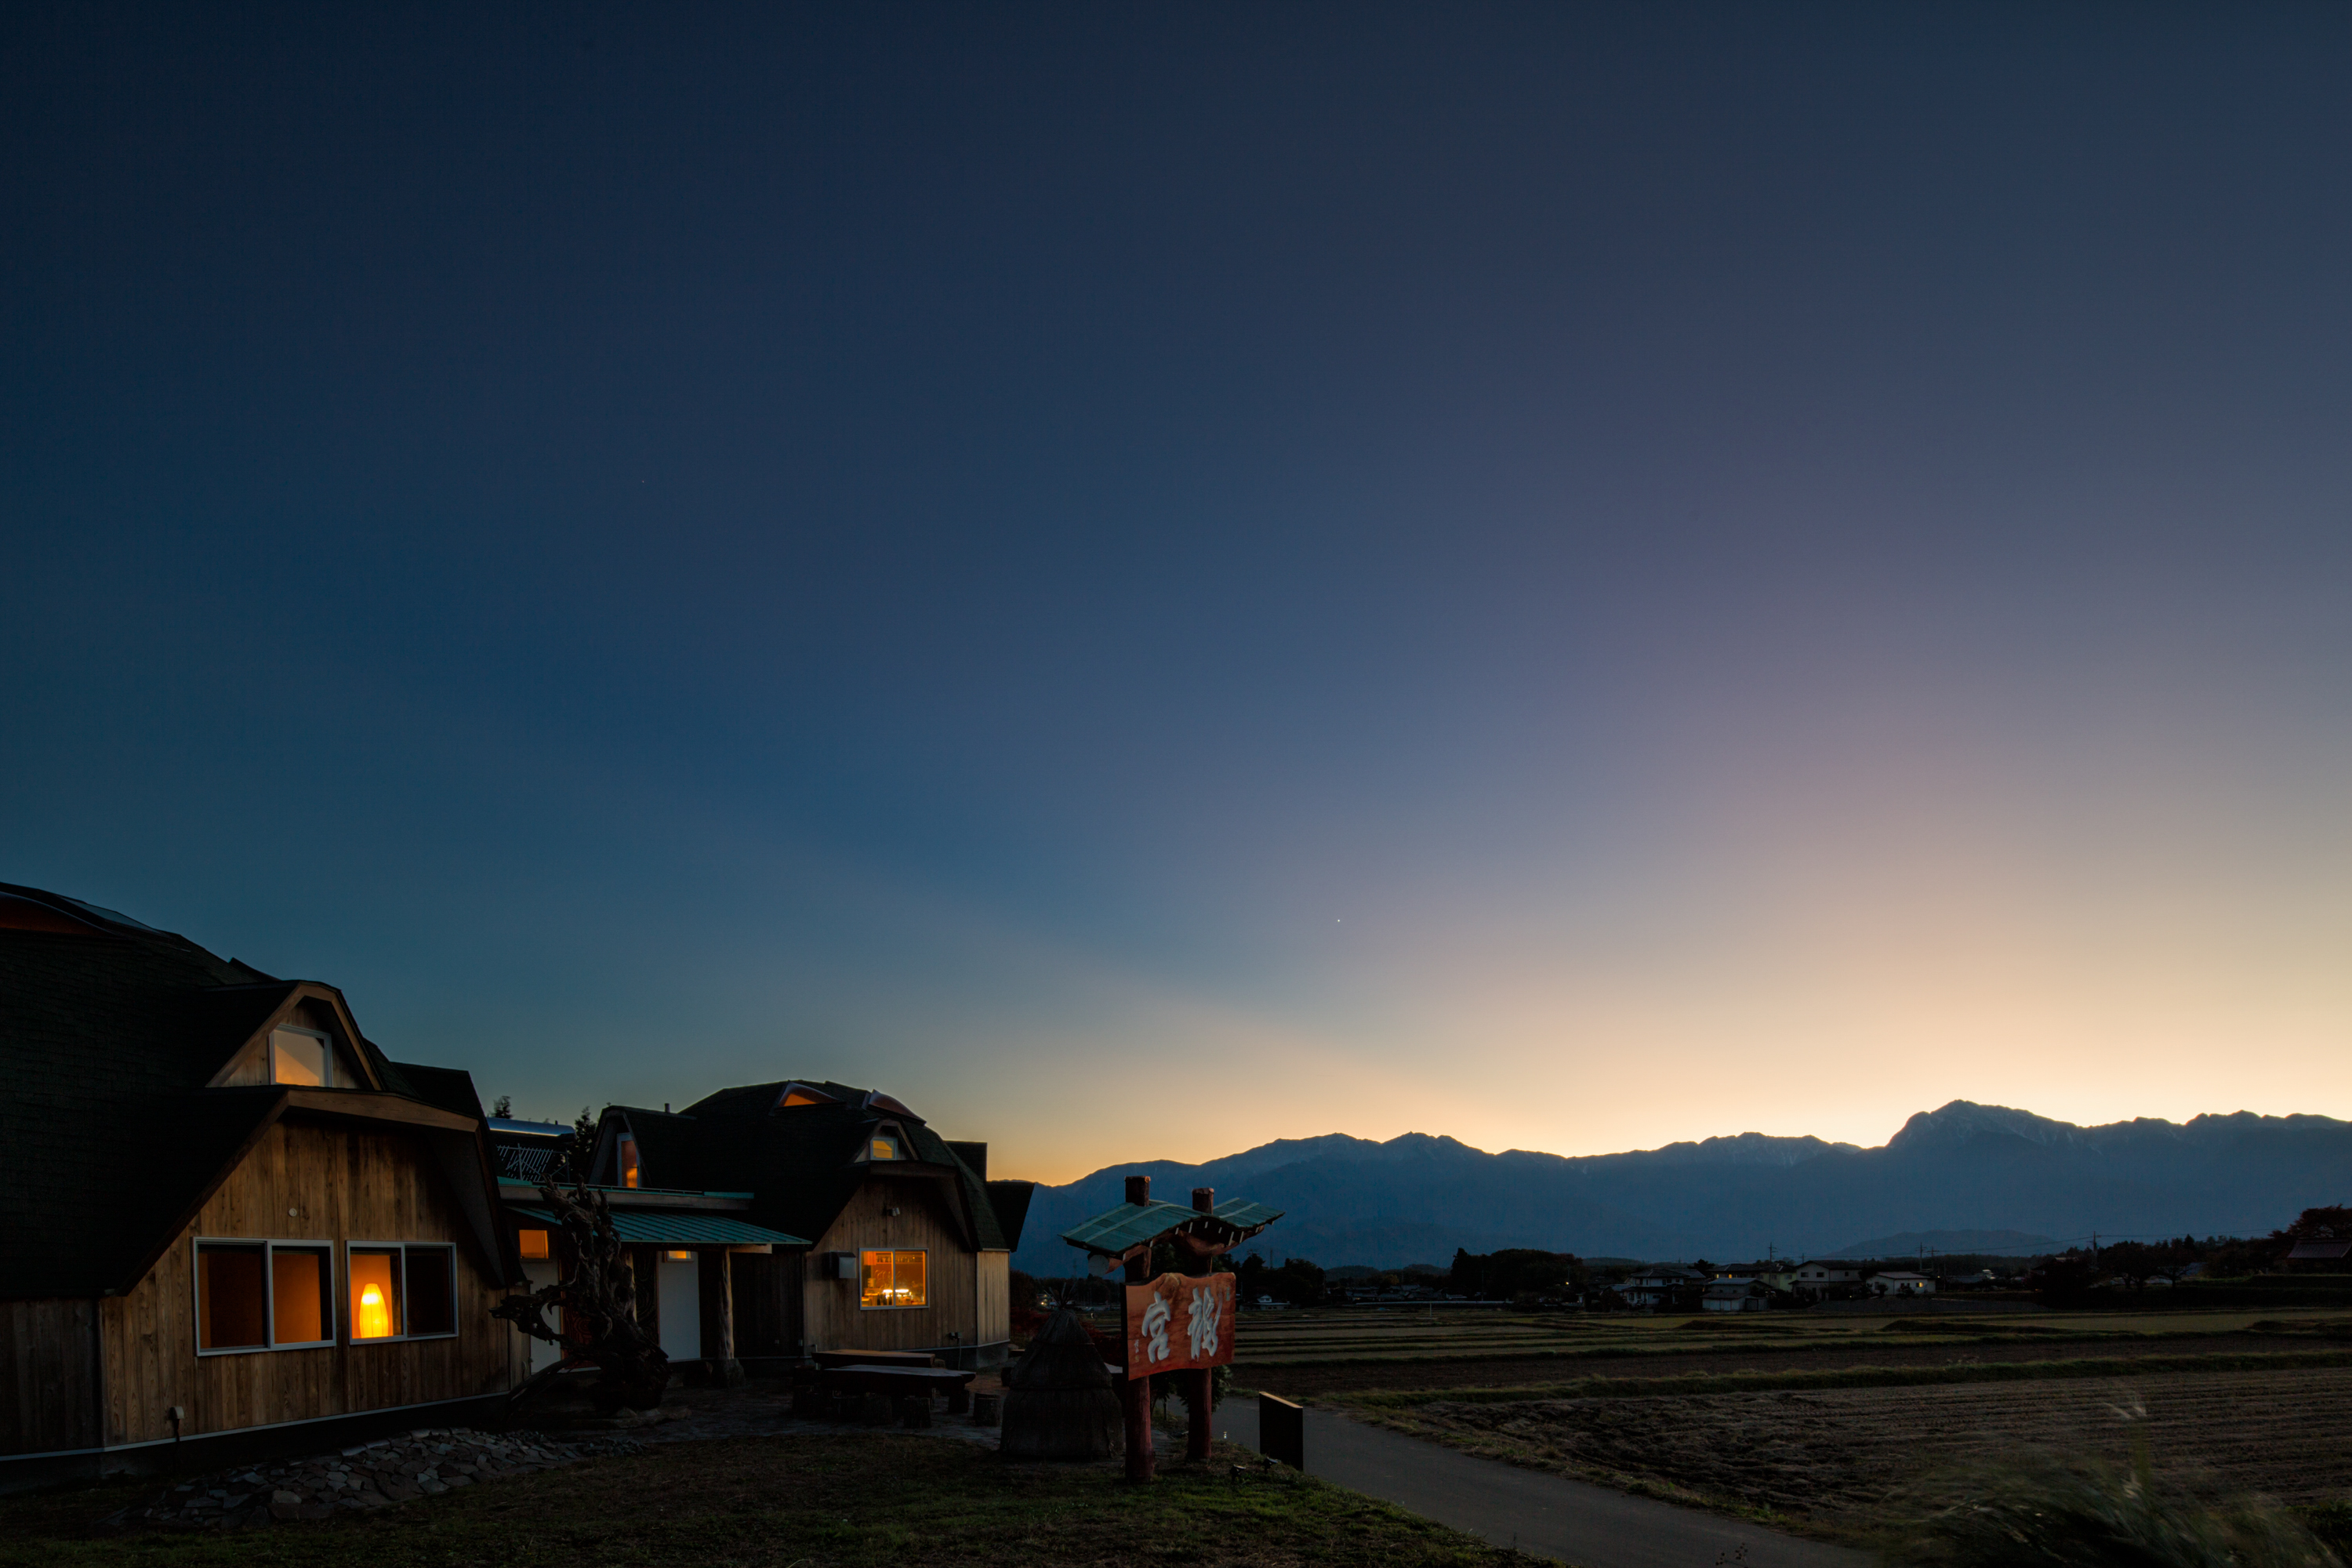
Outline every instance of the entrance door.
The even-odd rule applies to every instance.
[[[665,1251],[660,1257],[656,1270],[658,1326],[660,1347],[672,1362],[699,1360],[702,1356],[698,1265],[690,1252],[680,1259]]]
[[[529,1372],[535,1373],[558,1362],[564,1352],[561,1347],[535,1338],[527,1340],[530,1358]],[[553,1262],[526,1260],[523,1265],[527,1286],[533,1290],[558,1283],[560,1276]],[[562,1326],[562,1314],[561,1306],[551,1306],[543,1310],[543,1319],[549,1327],[561,1333]]]

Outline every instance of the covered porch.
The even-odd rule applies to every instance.
[[[675,1370],[688,1378],[733,1385],[743,1379],[737,1328],[750,1268],[807,1247],[806,1240],[743,1219],[751,1194],[599,1187],[634,1273],[639,1320],[654,1336]],[[568,1263],[561,1223],[533,1185],[502,1181],[502,1198],[515,1229],[526,1275],[533,1288],[557,1283]],[[554,1346],[533,1340],[530,1370],[535,1373],[552,1363],[560,1352]]]

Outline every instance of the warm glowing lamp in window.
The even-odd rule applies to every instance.
[[[625,1138],[621,1141],[619,1148],[619,1160],[622,1187],[634,1189],[640,1185],[640,1172],[637,1145],[635,1138]]]
[[[400,1295],[397,1283],[398,1255],[389,1252],[362,1252],[355,1249],[350,1254],[351,1332],[354,1341],[399,1337],[403,1331]]]

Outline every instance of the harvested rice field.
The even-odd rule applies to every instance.
[[[2329,1329],[2352,1329],[2341,1312],[2263,1318],[2252,1312],[2134,1314],[2027,1311],[1883,1315],[1796,1313],[1712,1318],[1436,1313],[1358,1310],[1251,1315],[1243,1321],[1234,1373],[1237,1385],[1293,1397],[1563,1382],[1595,1374],[1644,1377],[1780,1370],[1940,1365],[1955,1362],[2065,1360],[2090,1356],[2235,1353],[2303,1347]]]
[[[1699,1395],[1423,1403],[1375,1412],[1374,1419],[1476,1453],[1619,1487],[1749,1514],[1769,1514],[1816,1534],[1853,1537],[1867,1531],[1901,1489],[1936,1471],[2037,1450],[2126,1462],[2141,1439],[2158,1472],[2172,1479],[2306,1506],[2352,1498],[2352,1365],[2255,1371],[2223,1371],[1920,1386],[1830,1388]]]

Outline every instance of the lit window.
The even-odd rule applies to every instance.
[[[636,1140],[632,1137],[624,1137],[619,1143],[618,1160],[620,1170],[620,1185],[625,1188],[637,1188],[640,1184],[640,1169]]]
[[[878,1161],[892,1161],[900,1158],[898,1142],[894,1138],[884,1136],[876,1136],[871,1140],[869,1147],[869,1159]]]
[[[919,1308],[927,1304],[927,1254],[921,1250],[899,1251],[879,1250],[860,1253],[861,1308]]]
[[[205,1352],[316,1345],[332,1341],[331,1249],[323,1246],[248,1242],[199,1242],[196,1249],[198,1349]]]
[[[672,1249],[665,1252],[663,1256],[668,1260],[678,1262],[690,1262],[694,1260],[695,1255],[691,1249]]]
[[[349,1277],[352,1300],[352,1337],[355,1340],[395,1338],[402,1335],[400,1251],[396,1250],[352,1250],[349,1259]]]
[[[320,1087],[344,1089],[362,1086],[364,1080],[355,1073],[346,1054],[336,1047],[330,1034],[311,1028],[286,1025],[272,1029],[249,1050],[241,1053],[218,1080],[224,1087],[274,1084],[290,1087]]]
[[[526,1259],[548,1259],[551,1256],[551,1235],[546,1229],[526,1228],[518,1231],[518,1237],[520,1256]]]
[[[354,1341],[445,1336],[457,1332],[454,1249],[444,1244],[352,1246],[348,1257],[352,1336]]]
[[[272,1032],[273,1082],[301,1086],[324,1086],[328,1079],[328,1042],[322,1037],[307,1031],[283,1028]]]

